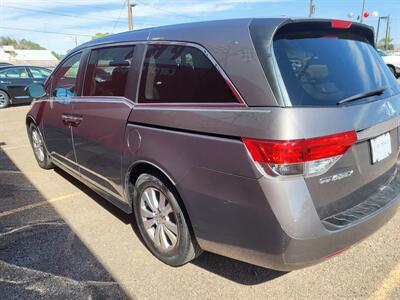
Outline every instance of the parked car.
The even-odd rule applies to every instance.
[[[374,33],[367,25],[344,21],[277,18],[214,21],[161,27],[112,35],[83,44],[69,53],[51,75],[44,88],[39,85],[28,86],[28,93],[36,99],[26,118],[27,129],[37,162],[42,168],[49,169],[58,166],[74,176],[126,212],[132,212],[145,244],[158,259],[172,266],[181,265],[193,259],[205,250],[273,269],[291,270],[317,263],[340,253],[382,227],[395,213],[399,204],[400,180],[398,172],[400,88],[374,48]]]
[[[396,55],[392,55],[386,52],[382,51],[378,51],[378,52],[386,64],[389,68],[393,75],[397,78],[399,78],[400,76],[400,56]]]
[[[25,93],[26,86],[33,83],[43,83],[51,73],[49,69],[40,67],[28,66],[17,66],[11,65],[9,66],[0,66],[0,109],[9,106],[10,104],[29,103],[33,100]]]

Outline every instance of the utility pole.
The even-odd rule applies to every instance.
[[[128,16],[128,30],[131,31],[133,30],[132,17],[131,5],[131,1],[129,0],[127,0]]]
[[[388,16],[387,19],[386,33],[385,38],[385,50],[388,50],[388,44],[390,25],[390,16]]]
[[[363,20],[365,8],[366,0],[363,0],[362,9],[360,17],[360,23],[363,23]]]
[[[385,42],[384,46],[386,50],[387,47],[387,45],[386,41],[390,35],[390,16],[383,16],[378,18],[378,23],[376,35],[376,45],[377,47],[379,42],[380,24],[381,20],[385,20],[387,23],[386,22],[386,27]]]
[[[378,22],[376,34],[376,42],[375,40],[376,47],[377,47],[379,40],[379,35],[380,25],[380,21],[382,18],[383,17],[378,17]]]
[[[309,9],[309,17],[313,17],[312,16],[314,12],[314,9],[313,0],[310,0]]]

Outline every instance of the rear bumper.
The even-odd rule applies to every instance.
[[[323,235],[316,238],[305,239],[302,240],[294,238],[288,237],[287,246],[283,253],[281,270],[291,270],[300,268],[320,262],[330,257],[330,256],[359,242],[371,235],[389,221],[395,214],[399,205],[400,194],[399,196],[384,207],[371,216],[361,220],[357,223],[337,231],[328,231]]]
[[[278,268],[284,270],[289,270],[301,268],[321,261],[342,250],[366,238],[380,228],[393,217],[396,212],[400,202],[400,176],[397,168],[394,168],[391,178],[374,193],[357,205],[333,216],[321,220],[318,214],[312,204],[312,200],[305,188],[301,191],[302,186],[300,181],[295,189],[303,195],[303,201],[299,207],[295,200],[291,195],[286,201],[286,207],[279,206],[275,199],[268,198],[272,208],[284,232],[284,238],[285,242],[282,248],[282,258],[281,263]],[[293,220],[288,220],[287,211]],[[339,219],[344,221],[342,224]],[[263,190],[268,193],[266,189]]]
[[[225,187],[231,189],[230,201],[221,201],[217,198],[210,199],[207,211],[202,224],[193,223],[195,233],[201,247],[205,250],[264,267],[284,271],[294,270],[318,263],[340,250],[347,248],[364,239],[379,229],[395,215],[400,202],[400,177],[397,172],[393,180],[388,183],[382,191],[374,194],[363,202],[372,201],[371,197],[383,198],[387,200],[375,210],[359,217],[342,226],[327,226],[326,222],[320,219],[307,188],[304,179],[285,181],[279,181],[263,178],[256,180],[245,179],[234,176],[224,176]],[[241,191],[252,191],[251,198]],[[204,205],[206,197],[202,197]],[[207,173],[210,178],[214,175]]]

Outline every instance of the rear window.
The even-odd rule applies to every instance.
[[[273,48],[278,66],[288,95],[289,106],[329,106],[336,105],[339,101],[352,96],[385,87],[385,92],[380,95],[371,97],[371,101],[390,96],[399,92],[398,85],[376,50],[365,37],[350,29],[326,29],[322,30],[315,28],[303,28],[297,24],[289,24],[280,29],[274,37]]]

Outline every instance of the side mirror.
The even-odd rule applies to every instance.
[[[43,85],[39,84],[29,84],[25,89],[25,93],[30,97],[34,99],[36,99],[44,97],[46,94],[46,92]]]

